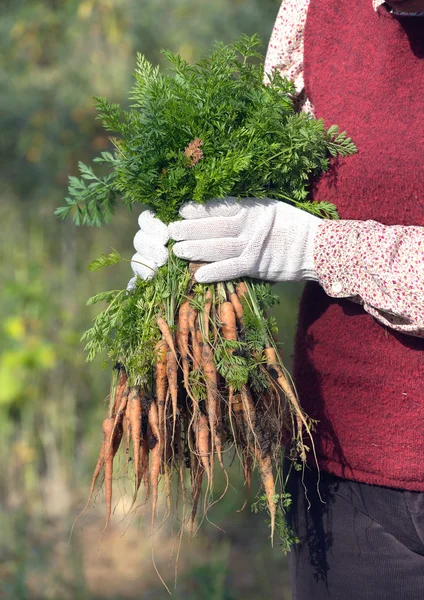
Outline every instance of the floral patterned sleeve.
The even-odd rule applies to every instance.
[[[265,62],[265,82],[268,73],[275,69],[279,70],[282,76],[286,76],[294,82],[298,96],[299,104],[302,111],[313,114],[313,107],[305,96],[304,88],[303,67],[304,41],[304,29],[310,0],[283,0],[280,8],[268,46]]]
[[[366,311],[383,324],[400,332],[424,338],[424,227],[406,226],[386,226],[374,221],[342,221],[325,221],[318,227],[314,250],[315,266],[320,283],[329,296],[337,298],[349,298],[360,302]]]

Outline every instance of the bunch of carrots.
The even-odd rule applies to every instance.
[[[122,445],[126,458],[134,464],[134,507],[141,484],[145,487],[146,498],[151,497],[151,525],[153,537],[159,497],[161,493],[169,515],[174,500],[173,496],[180,488],[185,502],[190,487],[191,499],[189,509],[183,516],[183,527],[188,526],[192,536],[202,490],[204,495],[203,512],[212,504],[215,468],[221,468],[228,484],[228,466],[235,455],[239,458],[249,498],[253,468],[258,469],[270,518],[271,537],[285,515],[276,490],[276,478],[282,466],[282,436],[285,430],[293,434],[293,450],[302,460],[306,459],[305,432],[310,436],[313,425],[300,407],[272,335],[265,330],[262,345],[251,358],[263,385],[261,390],[248,382],[234,383],[231,376],[231,362],[250,347],[245,341],[249,333],[245,320],[260,310],[255,294],[255,284],[249,281],[196,287],[191,278],[186,294],[181,296],[175,324],[171,328],[163,315],[155,317],[159,338],[154,349],[154,383],[149,387],[132,383],[123,363],[116,364],[115,378],[107,415],[103,422],[103,442],[93,476],[87,507],[91,500],[99,475],[103,470],[106,499],[106,528],[111,518],[113,466],[116,454]],[[217,361],[216,353],[220,347],[224,349],[222,361]],[[266,318],[259,313],[263,323]]]
[[[99,293],[88,304],[106,302],[107,308],[98,314],[91,329],[84,334],[89,361],[105,352],[114,369],[108,412],[103,424],[104,439],[93,476],[88,506],[100,475],[104,473],[106,500],[106,527],[111,517],[114,461],[121,445],[128,463],[134,466],[133,510],[142,485],[151,501],[151,527],[154,534],[159,501],[162,497],[169,515],[180,489],[183,500],[181,532],[187,527],[193,534],[202,493],[203,517],[214,502],[214,476],[219,468],[229,485],[229,466],[234,457],[239,460],[249,496],[253,470],[258,469],[263,491],[256,504],[268,508],[272,540],[276,529],[286,550],[296,540],[284,520],[288,502],[282,470],[283,458],[288,455],[290,467],[303,468],[309,450],[314,453],[312,435],[315,423],[303,414],[276,341],[277,330],[267,311],[276,302],[269,285],[248,279],[211,285],[194,283],[195,264],[190,265],[174,256],[170,242],[169,260],[151,281],[136,280],[135,289]],[[335,125],[326,130],[324,122],[296,110],[294,84],[275,71],[265,77],[258,49],[260,41],[257,35],[243,37],[227,46],[218,42],[208,57],[191,66],[178,55],[163,51],[170,70],[163,72],[139,55],[129,110],[98,97],[95,102],[105,129],[113,133],[114,152],[104,152],[94,160],[107,174],[96,174],[93,167],[79,163],[80,177],[70,177],[68,198],[55,213],[63,218],[72,216],[75,223],[100,226],[111,218],[117,205],[149,207],[166,224],[179,218],[179,209],[187,200],[202,203],[227,196],[277,199],[324,218],[338,218],[334,204],[309,201],[310,178],[328,170],[331,157],[348,156],[357,151],[350,138]],[[92,270],[122,262],[121,256],[115,251],[92,262]]]

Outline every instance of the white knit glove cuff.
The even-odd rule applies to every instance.
[[[284,266],[284,271],[293,275],[293,281],[318,281],[318,276],[315,267],[314,252],[316,233],[322,222],[320,219],[312,220],[305,224],[301,235],[301,239],[298,240],[296,253],[288,253],[286,259]]]

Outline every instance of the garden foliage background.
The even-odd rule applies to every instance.
[[[87,162],[97,153],[111,146],[94,115],[92,96],[101,95],[123,103],[131,81],[137,50],[154,62],[161,62],[160,48],[167,47],[194,61],[207,52],[215,39],[230,42],[242,33],[260,33],[265,49],[281,1],[275,0],[40,0],[3,1],[0,23],[0,238],[0,452],[0,597],[7,599],[135,599],[168,597],[151,566],[149,533],[139,520],[121,522],[122,511],[119,504],[110,530],[100,539],[104,507],[102,494],[67,544],[71,522],[84,504],[101,440],[101,423],[110,377],[99,362],[87,365],[80,338],[95,313],[84,304],[88,297],[99,291],[124,287],[131,274],[124,266],[89,274],[87,267],[91,260],[112,247],[130,258],[138,215],[119,211],[113,223],[100,230],[79,228],[57,221],[52,214],[65,195],[68,175],[76,173],[77,160]],[[226,530],[225,534],[206,523],[195,541],[183,544],[175,598],[221,600],[289,598],[286,563],[278,547],[271,550],[264,515],[253,515],[248,508],[237,513],[244,499],[240,474],[233,468],[233,487],[210,516]],[[299,288],[280,285],[281,305],[276,312],[287,357],[290,353]],[[156,558],[168,582],[174,577],[168,546],[159,542]],[[122,480],[116,495],[124,498],[130,482]]]

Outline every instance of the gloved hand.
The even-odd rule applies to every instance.
[[[136,250],[136,254],[132,257],[131,266],[135,276],[128,282],[127,289],[130,290],[134,288],[137,276],[144,280],[151,279],[156,273],[159,267],[165,264],[168,258],[168,249],[165,247],[169,239],[169,235],[168,228],[160,219],[156,218],[154,212],[150,210],[145,210],[140,215],[138,221],[140,229],[136,234],[134,238],[134,246]]]
[[[172,223],[167,227],[171,238],[179,242],[173,246],[174,253],[183,259],[211,263],[198,269],[195,276],[198,282],[212,282],[229,280],[245,276],[272,281],[291,281],[318,280],[315,270],[313,253],[315,233],[322,220],[301,210],[277,200],[252,198],[239,201],[235,198],[229,197],[224,200],[214,200],[204,205],[189,201],[181,208],[180,213],[184,220]]]

